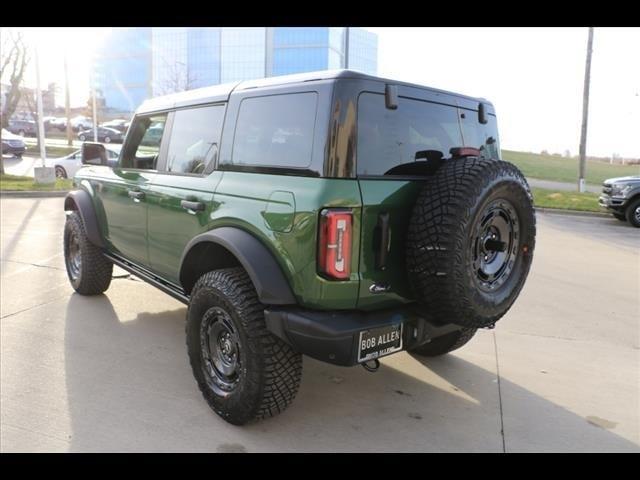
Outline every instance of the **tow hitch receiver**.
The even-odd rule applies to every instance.
[[[380,365],[380,363],[378,359],[377,358],[372,360],[371,360],[361,363],[362,367],[366,370],[371,373],[375,372],[379,369]],[[368,364],[372,361],[373,365]]]

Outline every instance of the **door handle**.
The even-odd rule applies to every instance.
[[[140,200],[144,198],[145,197],[145,193],[140,191],[134,190],[129,190],[128,192],[128,196],[133,199],[136,200]]]
[[[204,203],[195,201],[182,200],[181,202],[181,206],[183,209],[195,211],[202,211],[206,208],[205,207]]]

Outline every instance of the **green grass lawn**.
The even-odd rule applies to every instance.
[[[601,212],[605,211],[598,205],[598,194],[592,193],[581,193],[565,191],[557,191],[538,188],[532,188],[532,192],[534,199],[535,207],[564,209],[584,211]]]
[[[502,150],[503,159],[517,165],[526,177],[572,183],[577,183],[578,167],[578,159],[557,156]],[[608,178],[632,175],[640,175],[640,165],[611,165],[603,162],[591,161],[586,163],[586,182],[595,185],[599,185]]]
[[[72,186],[72,179],[57,179],[54,184],[36,184],[32,177],[19,176],[4,174],[0,175],[0,190],[5,191],[35,191],[33,190],[42,191],[71,190]]]
[[[78,147],[57,146],[45,145],[47,158],[52,158],[63,157],[74,152],[74,151],[78,150]],[[27,148],[25,154],[27,155],[40,157],[40,151],[38,147],[34,144],[30,144],[26,143]]]

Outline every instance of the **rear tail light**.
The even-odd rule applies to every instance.
[[[352,233],[352,211],[345,209],[326,209],[321,212],[319,230],[318,259],[318,269],[320,274],[328,278],[342,280],[350,278],[351,268]]]

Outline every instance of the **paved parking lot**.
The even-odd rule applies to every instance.
[[[1,202],[0,451],[155,451],[251,452],[266,451],[640,451],[640,231],[608,218],[538,214],[538,243],[532,271],[520,299],[495,330],[482,330],[471,343],[455,353],[437,359],[417,360],[404,352],[384,359],[380,370],[372,375],[363,369],[330,366],[305,357],[302,387],[293,405],[279,417],[240,428],[228,425],[207,408],[192,378],[184,343],[185,306],[119,270],[107,294],[90,298],[74,294],[66,279],[61,248],[64,217],[61,198],[21,199],[3,198]]]

